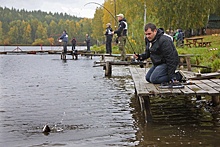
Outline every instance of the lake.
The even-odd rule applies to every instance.
[[[26,146],[31,147],[57,146],[66,147],[82,147],[129,146],[148,147],[155,146],[163,146],[167,145],[172,146],[219,146],[220,140],[220,111],[215,111],[209,105],[208,99],[204,98],[200,101],[196,101],[195,97],[157,97],[151,99],[153,118],[153,123],[145,124],[140,109],[137,99],[134,94],[134,84],[127,67],[119,66],[113,66],[112,78],[108,78],[104,76],[104,72],[102,67],[93,67],[93,62],[101,59],[98,57],[88,58],[79,56],[79,60],[65,60],[60,60],[60,55],[0,55],[0,77],[1,85],[0,89],[1,93],[0,98],[0,146],[17,147],[22,147]],[[46,124],[51,128],[51,132],[47,134],[42,133],[42,129]],[[66,58],[71,59],[71,55]]]

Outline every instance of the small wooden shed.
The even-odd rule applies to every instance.
[[[209,16],[209,19],[206,30],[206,34],[209,35],[216,34],[220,34],[220,15],[212,14]]]

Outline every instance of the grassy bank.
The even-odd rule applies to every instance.
[[[195,47],[189,48],[186,46],[183,48],[177,48],[179,54],[193,54],[194,56],[195,57],[191,57],[191,63],[194,64],[209,67],[212,69],[210,70],[203,68],[200,69],[198,68],[192,70],[199,70],[202,72],[212,72],[216,71],[220,69],[220,34],[216,35],[210,35],[202,36],[204,41],[208,41],[212,42],[211,45],[211,47]],[[94,46],[93,45],[92,50],[96,51],[100,53],[105,53],[105,45],[101,45],[103,46]],[[120,54],[120,52],[117,45],[113,45],[112,50],[113,54]],[[128,54],[132,54],[132,52],[127,51]],[[144,49],[143,47],[143,51],[144,53]]]
[[[185,46],[184,48],[177,48],[179,54],[191,54],[195,55],[195,56],[191,58],[191,63],[194,64],[210,67],[211,69],[212,70],[208,70],[204,68],[200,69],[196,69],[199,70],[201,70],[201,72],[212,72],[216,71],[220,69],[220,35],[205,35],[207,36],[202,36],[204,41],[208,41],[212,42],[211,45],[211,47],[195,47],[189,48]]]

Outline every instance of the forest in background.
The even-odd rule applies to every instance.
[[[67,14],[59,13],[50,13],[39,11],[41,10],[35,11],[27,11],[23,9],[21,10],[5,8],[0,7],[0,44],[3,45],[54,45],[58,43],[58,37],[62,34],[63,30],[66,30],[69,36],[70,41],[72,37],[76,37],[78,42],[83,42],[85,39],[85,33],[91,34],[91,24],[92,20],[85,18],[78,18],[74,16],[71,16]]]
[[[168,31],[179,29],[185,30],[190,29],[198,30],[196,29],[206,28],[207,26],[209,15],[212,14],[220,15],[220,0],[159,0],[127,0],[129,1],[121,0],[106,0],[103,5],[105,7],[101,7],[97,8],[94,16],[92,25],[93,31],[93,37],[99,40],[103,40],[102,32],[98,31],[98,28],[105,28],[108,22],[115,25],[115,20],[109,13],[109,12],[114,15],[116,14],[123,13],[127,21],[128,27],[128,34],[129,42],[132,44],[126,43],[126,48],[127,52],[133,52],[134,48],[135,52],[143,52],[144,46],[145,46],[144,39],[144,23],[152,22],[156,24],[159,29],[161,27]],[[104,8],[108,8],[108,11],[105,9]],[[133,46],[132,50],[131,45]]]
[[[129,1],[121,0],[105,0],[104,4],[89,3],[92,5],[98,5],[93,19],[83,18],[79,18],[61,13],[48,13],[40,11],[31,11],[4,8],[0,7],[0,45],[13,45],[17,44],[28,45],[37,45],[41,44],[46,45],[52,45],[57,43],[57,39],[64,29],[68,32],[69,38],[76,37],[78,42],[83,42],[85,38],[86,33],[90,34],[94,44],[95,43],[104,43],[105,39],[104,32],[105,32],[106,24],[110,22],[112,24],[113,30],[117,29],[118,22],[115,19],[115,14],[122,13],[124,14],[128,24],[128,35],[129,41],[137,53],[144,48],[144,30],[143,32],[144,23],[151,22],[155,23],[158,27],[162,27],[166,30],[175,30],[181,28],[182,30],[203,28],[207,26],[208,19],[210,14],[215,14],[220,15],[220,0],[178,0],[127,0]],[[128,42],[126,46],[127,50],[131,50],[131,47]]]

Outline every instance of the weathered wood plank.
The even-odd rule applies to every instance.
[[[195,92],[195,94],[201,95],[202,94],[208,94],[208,92],[204,90],[197,86],[198,85],[192,84],[194,85],[186,85],[188,88]]]
[[[141,68],[137,68],[133,67],[133,69],[131,66],[130,70],[132,77],[134,81],[135,85],[137,85],[137,94],[143,96],[150,95],[154,95],[159,93],[159,92],[155,86],[153,85],[155,84],[148,83],[145,78],[145,73],[146,75],[145,69]]]
[[[201,74],[201,76],[196,76],[188,78],[194,80],[208,79],[215,78],[219,76],[220,76],[220,73],[217,72],[213,73]]]
[[[146,85],[147,89],[151,95],[156,95],[160,93],[157,89],[154,84],[148,83]]]
[[[159,88],[159,84],[154,84],[146,82],[145,78],[147,71],[148,73],[149,68],[146,69],[144,68],[131,67],[130,69],[134,82],[136,82],[138,94],[139,95],[145,96],[150,95],[170,95],[174,94],[181,95],[202,95],[206,94],[213,95],[218,95],[220,91],[220,80],[218,79],[211,79],[214,81],[208,80],[202,80],[204,81],[196,80],[191,80],[189,84],[184,85],[185,87],[181,89],[163,89]],[[185,73],[188,74],[188,78],[189,77],[193,74],[190,72]],[[208,74],[211,75],[213,74]],[[219,81],[219,85],[218,83]],[[138,82],[138,86],[137,84]]]
[[[190,88],[185,85],[183,86],[185,87],[179,90],[185,95],[191,95],[195,94],[195,91],[191,90]]]
[[[219,92],[220,92],[220,84],[218,84],[210,80],[202,80],[200,81],[208,85]]]
[[[160,94],[182,94],[182,91],[179,89],[174,89],[170,88],[166,89],[159,88],[160,84],[154,84],[157,89],[158,90]]]
[[[212,81],[218,84],[220,84],[220,79],[209,79]]]
[[[196,85],[205,91],[207,91],[208,94],[218,94],[220,93],[211,87],[200,81],[196,81]]]

